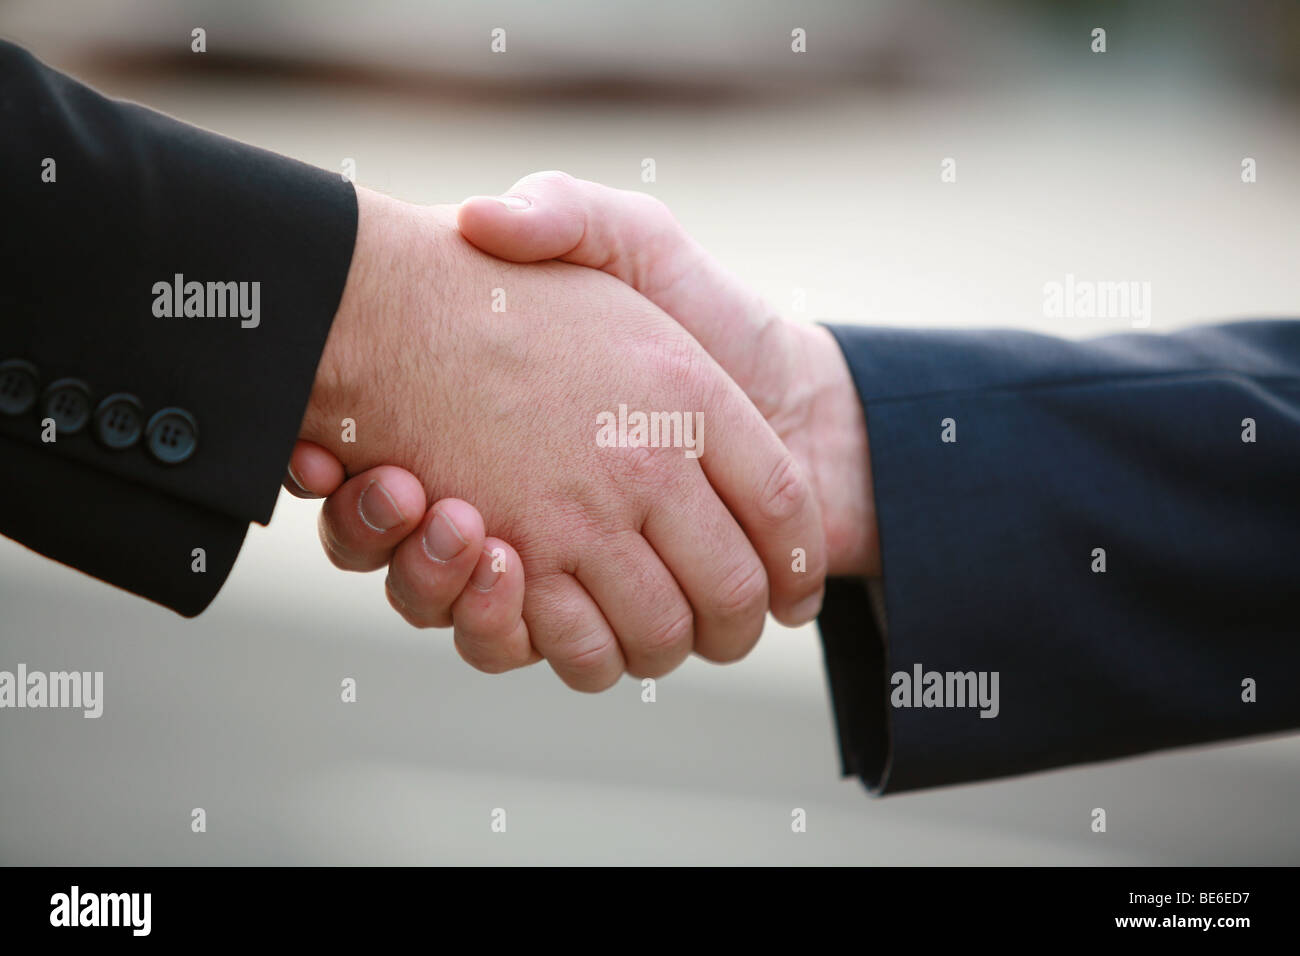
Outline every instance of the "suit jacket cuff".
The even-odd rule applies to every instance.
[[[222,137],[133,104],[108,99],[1,41],[0,177],[6,184],[6,228],[0,231],[0,361],[19,359],[35,371],[43,400],[25,414],[0,415],[0,439],[37,451],[32,467],[62,475],[74,469],[100,476],[116,496],[92,495],[104,507],[100,532],[59,527],[62,504],[49,510],[42,526],[8,514],[3,521],[24,544],[131,588],[179,609],[194,608],[196,597],[174,579],[173,555],[134,553],[139,567],[114,570],[115,559],[135,546],[115,513],[128,511],[148,527],[175,521],[205,535],[214,527],[269,521],[350,266],[357,225],[356,193],[341,176]],[[125,392],[138,401],[145,421],[169,408],[182,410],[198,427],[191,455],[165,464],[146,438],[116,451],[106,446],[94,423],[49,442],[42,425],[44,392],[63,378],[79,382],[94,409],[109,396]]]
[[[1246,322],[1167,335],[1118,335],[1080,343],[1018,332],[831,328],[846,355],[866,412],[882,559],[887,635],[878,632],[861,582],[833,582],[820,620],[845,770],[881,793],[970,781],[1300,726],[1300,698],[1280,688],[1246,703],[1241,681],[1300,671],[1290,598],[1297,585],[1293,529],[1300,526],[1300,322]],[[1242,443],[1244,417],[1267,439]],[[945,681],[937,698],[923,694],[932,673]]]

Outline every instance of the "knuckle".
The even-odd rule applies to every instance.
[[[473,668],[483,673],[494,675],[513,669],[507,659],[500,655],[491,653],[472,641],[466,640],[458,630],[454,639],[454,645],[460,657]]]
[[[596,449],[601,464],[600,473],[605,480],[599,484],[586,490],[582,497],[583,505],[581,514],[587,526],[605,537],[627,530],[628,513],[643,511],[650,502],[662,502],[671,492],[681,468],[682,457],[679,449],[646,446],[614,447]]]
[[[648,446],[608,449],[613,454],[611,463],[615,462],[621,478],[637,484],[655,484],[663,468],[662,457],[655,453],[659,450]]]
[[[659,376],[687,394],[692,394],[701,388],[706,378],[702,349],[698,348],[693,339],[680,337],[677,327],[665,327],[654,340],[655,370]]]
[[[693,615],[689,608],[684,608],[671,615],[647,634],[637,645],[643,656],[649,658],[653,668],[664,674],[688,654],[693,644],[694,626]],[[636,676],[660,676],[653,673],[643,673]]]
[[[780,525],[797,517],[806,505],[810,491],[807,481],[796,461],[789,452],[784,452],[760,490],[756,504],[757,512],[764,521],[772,525]]]
[[[647,380],[656,383],[661,405],[668,401],[671,407],[654,409],[658,411],[679,412],[683,415],[708,412],[725,406],[728,388],[731,383],[699,344],[691,337],[682,335],[679,326],[656,323],[645,328],[641,338]]]
[[[666,203],[658,197],[642,191],[630,191],[628,195],[630,204],[640,223],[647,225],[657,233],[668,232],[675,232],[679,227],[675,217]]]
[[[453,613],[455,631],[458,636],[476,645],[493,647],[498,649],[503,648],[511,635],[513,627],[506,619],[506,614],[491,606],[485,610],[475,610],[463,601]]]
[[[561,670],[561,675],[567,684],[575,689],[592,692],[598,692],[606,689],[618,680],[619,674],[610,664],[612,656],[617,653],[617,644],[611,637],[597,642],[575,642],[572,646],[550,656],[551,663]]]
[[[403,594],[402,590],[394,585],[390,574],[385,581],[385,593],[391,607],[412,626],[422,629],[444,627],[450,624],[450,616],[440,608],[418,607]]]
[[[553,169],[539,171],[528,175],[517,182],[516,187],[523,186],[552,186],[562,188],[570,187],[577,182],[576,178],[564,171]]]
[[[741,632],[732,635],[725,641],[712,641],[697,651],[701,657],[713,663],[720,664],[732,663],[744,659],[757,644],[762,634],[763,627],[761,618]]]
[[[725,619],[745,618],[752,615],[760,616],[766,611],[768,600],[768,583],[765,570],[761,563],[755,561],[743,564],[725,578],[714,595],[711,604],[711,609],[717,617]]]
[[[629,198],[629,200],[637,206],[637,210],[642,212],[672,216],[669,207],[657,195],[641,190],[629,190],[625,193]]]

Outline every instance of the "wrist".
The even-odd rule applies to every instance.
[[[437,208],[411,205],[362,187],[357,187],[358,223],[354,250],[345,287],[320,359],[299,438],[318,443],[338,456],[350,470],[379,462],[362,461],[363,456],[377,451],[371,442],[342,441],[343,420],[393,423],[390,413],[403,397],[391,393],[393,367],[416,356],[407,354],[412,342],[431,349],[434,321],[442,310],[438,301],[416,301],[431,296],[432,284],[423,281],[439,257],[439,244],[447,231]]]
[[[299,437],[320,444],[338,455],[341,414],[349,407],[354,407],[364,372],[359,366],[365,351],[361,347],[361,334],[366,322],[366,311],[374,306],[372,291],[377,265],[383,259],[380,250],[383,231],[381,224],[385,217],[385,198],[362,187],[356,187],[358,217],[354,248],[343,293],[320,358]]]
[[[823,326],[800,326],[809,355],[807,366],[816,375],[817,387],[812,403],[811,478],[821,503],[828,550],[828,573],[833,576],[880,576],[881,560],[870,460],[870,452],[865,413],[845,357],[833,335]]]

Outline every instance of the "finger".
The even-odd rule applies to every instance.
[[[556,258],[605,271],[632,285],[652,274],[639,271],[638,265],[652,266],[663,275],[671,269],[670,254],[676,252],[687,237],[665,205],[649,194],[619,190],[597,183],[580,180],[560,171],[545,171],[524,177],[502,196],[474,196],[463,201],[458,211],[458,225],[464,237],[484,251],[505,259],[528,262]]]
[[[732,381],[723,379],[708,399],[697,429],[696,450],[708,480],[742,527],[766,569],[772,613],[780,622],[793,627],[813,620],[821,609],[827,558],[819,506],[808,479],[798,462]]]
[[[535,173],[519,181],[502,197],[475,196],[464,201],[457,214],[463,236],[486,253],[514,261],[528,262],[554,258],[604,271],[632,286],[683,325],[743,387],[750,385],[749,369],[758,351],[756,340],[777,316],[760,296],[711,256],[682,228],[665,204],[649,194],[612,188],[555,171]]]
[[[747,654],[761,636],[769,599],[766,571],[749,540],[727,509],[716,505],[716,497],[700,470],[694,468],[686,481],[700,485],[714,507],[660,507],[649,513],[641,532],[674,576],[690,603],[694,613],[694,649],[701,657],[720,663],[738,660]],[[675,494],[682,501],[692,500],[685,488]]]
[[[347,481],[325,500],[318,522],[319,535],[328,556],[336,566],[345,570],[368,571],[384,566],[400,543],[419,523],[425,512],[425,492],[420,482],[408,472],[391,466],[381,466],[362,473]]]
[[[446,627],[452,624],[452,606],[465,588],[482,552],[485,539],[483,521],[477,509],[465,501],[449,498],[437,502],[424,517],[422,525],[398,544],[390,560],[386,588],[390,604],[412,625],[418,627]]]
[[[487,252],[519,260],[552,257],[603,270],[630,284],[683,325],[750,396],[761,413],[771,415],[782,402],[755,364],[781,343],[765,336],[783,329],[762,301],[690,239],[660,201],[644,194],[621,191],[551,172],[528,176],[509,191],[528,205],[513,209],[501,201],[474,198],[462,205],[458,218],[463,235]],[[734,389],[720,390],[710,418],[721,426],[712,429],[714,452],[700,459],[711,481],[753,540],[767,572],[773,613],[782,622],[796,625],[812,618],[819,607],[825,567],[824,541],[818,505],[810,493],[807,478],[769,427],[758,439],[746,398]]]
[[[328,496],[338,489],[345,479],[345,470],[337,458],[322,446],[300,439],[296,444],[287,468],[287,473],[282,485],[291,493],[300,498],[319,498]]]
[[[528,630],[522,615],[525,590],[522,563],[513,548],[501,539],[488,538],[484,543],[468,583],[452,606],[455,631],[455,645],[462,658],[477,669],[489,673],[500,673],[528,665],[542,659],[531,643]]]
[[[691,652],[695,640],[692,608],[661,558],[639,533],[629,531],[602,539],[599,559],[584,563],[575,570],[577,578],[600,609],[619,641],[628,672],[637,677],[659,677],[676,668]]]
[[[556,573],[543,578],[529,580],[524,599],[524,613],[533,645],[566,684],[576,690],[596,692],[614,685],[625,670],[625,662],[618,641],[592,598],[575,578],[568,574]]]

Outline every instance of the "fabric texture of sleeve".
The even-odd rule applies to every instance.
[[[881,794],[960,783],[1174,747],[1300,728],[1300,639],[1293,606],[1300,583],[1300,321],[1249,321],[1164,335],[1137,333],[1073,342],[1030,333],[833,327],[866,410],[882,556],[887,635],[873,621],[862,581],[832,581],[820,622],[845,771]]]
[[[224,582],[250,521],[269,521],[350,265],[357,225],[356,193],[343,177],[199,129],[136,105],[107,99],[8,43],[0,42],[0,174],[4,181],[5,225],[0,241],[0,390],[8,389],[0,416],[0,531],[43,553],[189,615],[202,611]],[[207,571],[191,570],[193,548],[206,549]],[[58,498],[77,489],[78,502]]]

